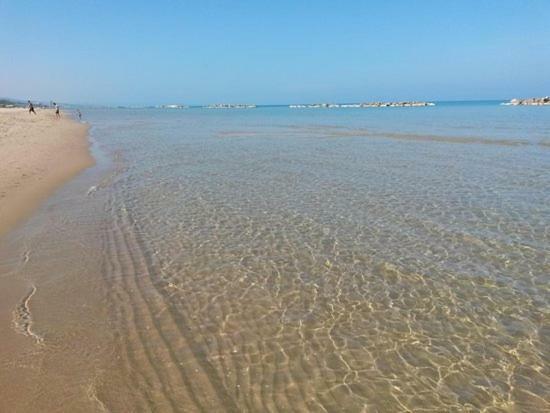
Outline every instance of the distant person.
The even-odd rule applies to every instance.
[[[59,105],[56,103],[54,103],[55,110],[55,114],[57,118],[60,118],[60,112]]]
[[[82,119],[82,114],[80,110],[78,108],[77,111],[77,115],[79,119],[80,122]]]
[[[34,107],[31,101],[29,100],[28,99],[28,104],[29,114],[32,113],[36,115],[36,113],[34,109]]]

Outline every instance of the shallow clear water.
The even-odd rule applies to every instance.
[[[442,104],[435,107],[324,110],[273,108],[246,110],[90,110],[87,114],[102,170],[86,195],[87,212],[93,204],[97,224],[90,233],[101,242],[100,269],[118,356],[111,372],[104,372],[95,394],[104,407],[193,411],[341,411],[353,412],[440,411],[548,411],[550,400],[550,107],[508,107],[486,103]],[[113,395],[109,375],[117,375],[117,396]],[[82,244],[92,235],[79,236]]]

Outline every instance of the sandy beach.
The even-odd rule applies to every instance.
[[[36,115],[29,114],[26,109],[18,108],[16,109],[0,109],[0,237],[30,213],[54,190],[82,170],[93,164],[93,159],[89,153],[87,135],[88,126],[74,121],[65,116],[56,120],[53,110],[38,110]]]
[[[23,264],[31,264],[30,249],[19,258],[21,252],[6,247],[12,238],[18,238],[15,228],[23,226],[25,221],[60,187],[84,169],[93,165],[94,161],[89,151],[88,125],[79,123],[64,115],[57,120],[54,111],[37,109],[37,115],[29,114],[25,108],[0,109],[0,241],[2,252],[0,260],[0,359],[0,385],[2,396],[0,403],[0,411],[53,411],[59,407],[53,407],[48,400],[60,400],[60,392],[64,392],[64,384],[52,385],[52,391],[37,390],[34,394],[33,389],[44,388],[45,383],[52,383],[60,370],[55,367],[53,375],[44,365],[48,353],[43,350],[41,334],[34,332],[34,317],[38,316],[41,324],[45,324],[44,315],[56,313],[52,309],[59,308],[66,313],[66,308],[59,304],[63,298],[55,298],[41,283],[40,270],[44,265],[44,258],[36,260],[37,268],[26,267],[24,272],[13,271],[19,266],[13,263],[19,261]],[[55,260],[61,267],[45,269],[51,282],[52,274],[61,273],[63,259],[60,253]],[[46,257],[55,255],[43,248],[31,252],[38,257],[42,250]],[[37,232],[49,237],[52,233],[36,228]],[[56,318],[65,322],[69,319],[58,314]],[[51,291],[61,291],[58,284]],[[38,369],[48,371],[43,375],[38,373]],[[37,394],[44,394],[43,398],[37,401]],[[62,366],[63,362],[56,361],[55,366]],[[44,302],[44,309],[39,308]],[[62,327],[55,331],[63,331]]]

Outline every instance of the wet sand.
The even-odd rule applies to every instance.
[[[0,237],[32,212],[50,193],[79,172],[93,164],[93,159],[89,153],[87,136],[88,126],[71,120],[65,116],[56,120],[53,110],[38,110],[36,115],[29,114],[26,109],[0,109]]]
[[[56,120],[53,110],[38,110],[36,115],[29,114],[26,109],[0,109],[0,245],[5,246],[9,239],[18,238],[15,228],[20,226],[57,189],[84,169],[92,165],[94,161],[89,151],[88,126],[74,121],[66,116]],[[48,370],[45,365],[48,361],[42,352],[43,336],[35,329],[36,314],[32,307],[40,302],[35,301],[39,293],[36,281],[23,267],[32,261],[33,252],[28,246],[21,251],[6,248],[0,263],[0,355],[0,411],[54,411],[68,402],[58,397],[68,392],[57,386],[58,394],[47,391],[49,382],[56,377],[39,373]],[[32,227],[46,238],[51,236],[51,232],[38,225],[31,219],[23,226]],[[50,275],[61,270],[66,263],[58,258],[62,256],[61,250],[54,261],[60,263],[60,267],[45,269]],[[56,297],[51,295],[43,295],[50,303],[60,303],[64,298],[60,295]],[[55,371],[57,375],[64,374],[63,360],[57,359]],[[47,257],[52,252],[44,250]],[[42,267],[41,263],[37,261],[37,267]],[[35,269],[33,275],[40,273]],[[38,405],[41,410],[35,410]],[[50,397],[57,397],[57,401]]]

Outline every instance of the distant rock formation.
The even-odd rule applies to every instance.
[[[256,104],[212,104],[210,105],[204,106],[204,108],[211,109],[249,109],[256,108]]]
[[[546,97],[535,98],[519,99],[516,98],[509,101],[509,102],[505,103],[505,105],[518,106],[524,105],[531,106],[537,106],[550,105],[550,97],[546,95]]]
[[[360,107],[416,107],[435,106],[435,104],[431,102],[408,101],[402,101],[400,102],[374,102],[362,103]]]
[[[375,102],[353,103],[342,104],[330,103],[304,104],[297,104],[289,105],[289,108],[301,109],[304,108],[359,108],[382,107],[418,107],[435,106],[435,103],[429,102],[407,101],[402,101],[398,102]]]

